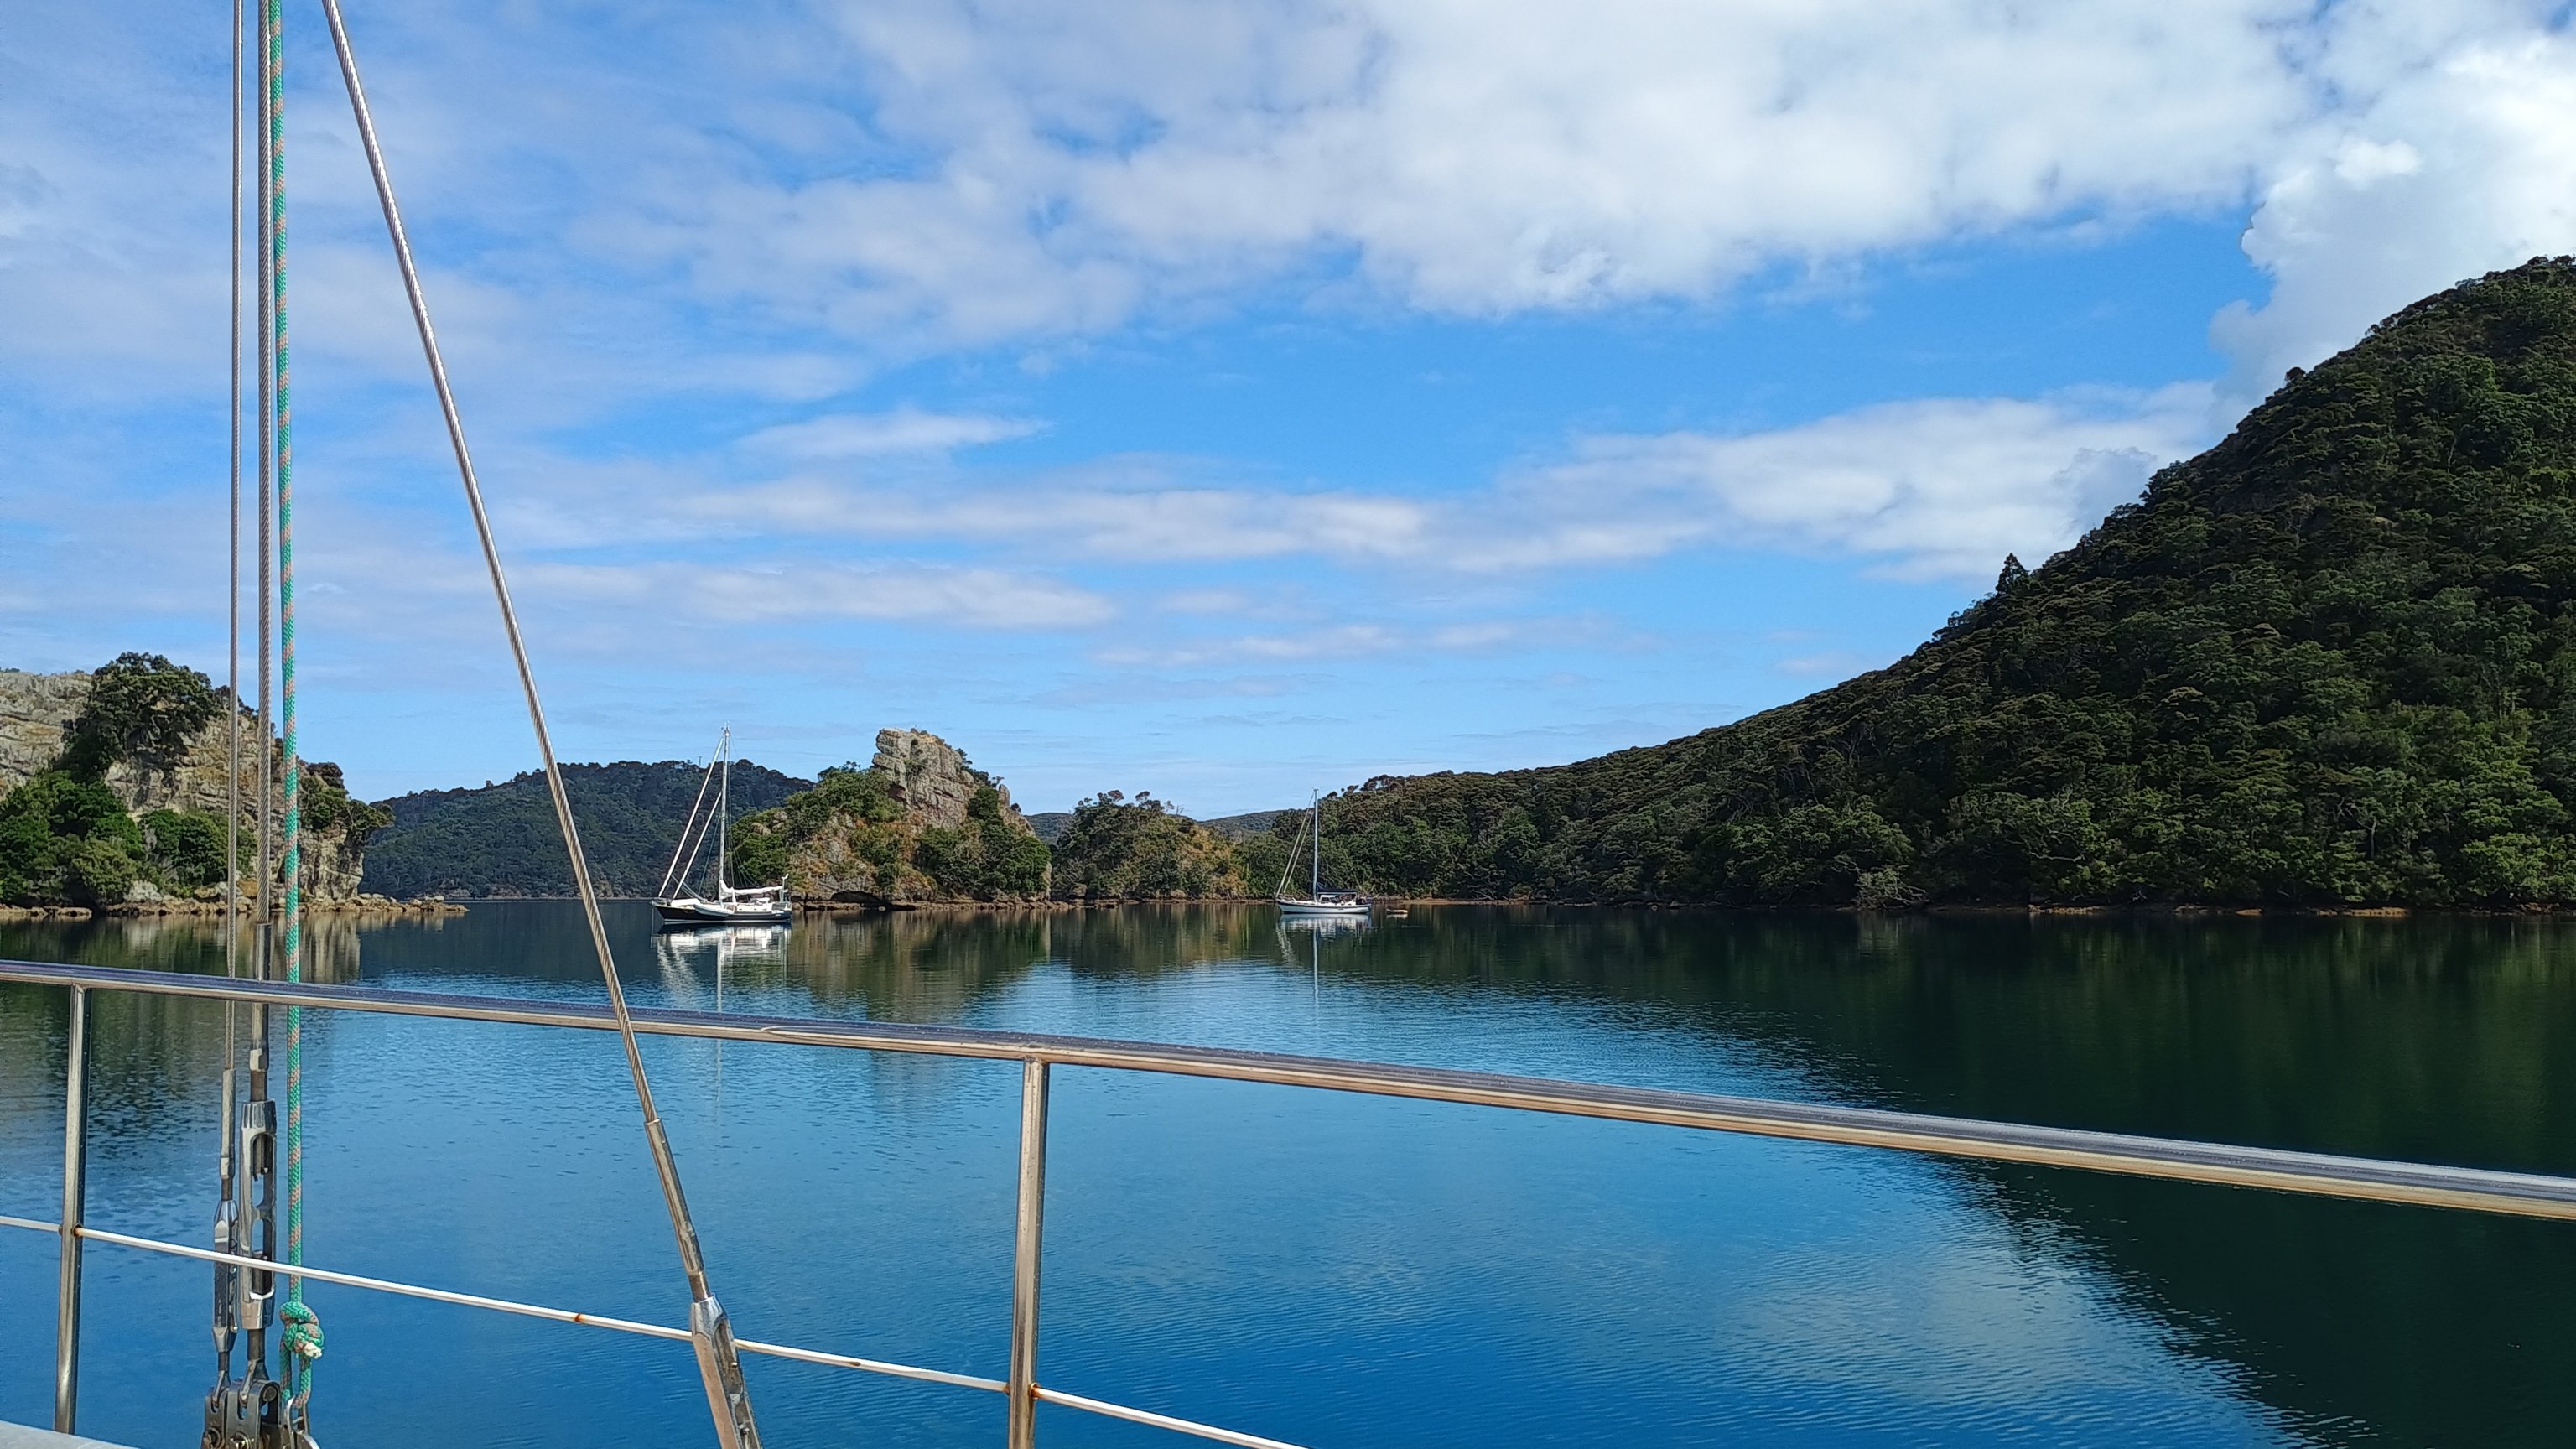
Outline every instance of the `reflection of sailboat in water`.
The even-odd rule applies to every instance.
[[[666,927],[742,923],[788,923],[793,917],[783,884],[740,889],[725,881],[729,808],[730,728],[721,736],[719,753],[703,780],[654,903]],[[697,855],[711,833],[716,841],[713,897],[700,897],[689,890],[688,879],[694,870]],[[704,811],[710,781],[718,784],[713,811]]]
[[[709,1004],[701,989],[700,967],[704,967],[713,989],[712,1011],[723,1014],[726,974],[747,965],[784,966],[789,929],[783,924],[709,925],[699,929],[665,930],[654,935],[654,951],[664,988],[672,1005],[687,1010],[708,1009]],[[724,1041],[710,1042],[713,1071],[713,1099],[721,1147]]]
[[[673,1005],[682,1009],[723,1011],[726,975],[747,965],[784,966],[788,927],[778,924],[710,925],[705,929],[656,933],[653,947],[664,987]],[[712,1001],[704,994],[702,982],[712,984]]]
[[[1291,965],[1300,964],[1298,946],[1291,933],[1305,937],[1304,963],[1309,968],[1311,1027],[1315,1035],[1316,1049],[1321,1050],[1323,1044],[1321,1006],[1321,943],[1327,937],[1366,931],[1369,923],[1366,919],[1336,916],[1292,916],[1283,914],[1276,926],[1276,933],[1284,959]]]

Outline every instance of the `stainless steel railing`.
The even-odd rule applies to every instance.
[[[1257,1082],[2222,1185],[2576,1222],[2576,1179],[1854,1108],[1224,1049],[945,1027],[638,1009],[630,1014],[639,1034],[739,1040],[1020,1062],[1023,1071],[1009,1376],[999,1380],[744,1339],[740,1351],[1005,1394],[1010,1449],[1033,1446],[1036,1405],[1047,1403],[1253,1449],[1294,1449],[1281,1441],[1054,1389],[1036,1380],[1050,1068],[1059,1065]],[[69,1433],[76,1383],[82,1242],[97,1242],[209,1261],[252,1264],[226,1254],[86,1227],[82,1221],[86,994],[95,990],[607,1031],[617,1028],[606,1006],[230,979],[61,964],[0,961],[0,981],[70,989],[63,1210],[57,1223],[0,1216],[0,1226],[59,1233],[62,1243],[57,1355],[57,1428]],[[687,1330],[308,1267],[300,1273],[318,1281],[655,1337],[687,1341]]]

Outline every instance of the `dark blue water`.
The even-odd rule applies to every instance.
[[[2566,1228],[1264,1087],[1059,1069],[1054,1108],[1040,1381],[1311,1445],[2557,1444],[2576,1404],[2576,1240]],[[1319,940],[1249,907],[879,918],[803,924],[785,941],[654,938],[641,908],[617,908],[617,946],[636,1002],[714,1006],[720,960],[725,1010],[947,1022],[1334,1054],[2554,1170],[2576,1170],[2576,930],[2549,922],[1939,921],[1446,909]],[[745,1335],[1000,1378],[1007,1341],[1017,1069],[806,1048],[648,1040],[645,1048],[721,1292]],[[686,1299],[613,1036],[316,1012],[307,1020],[309,1259],[319,1265],[677,1325]],[[329,1444],[703,1445],[710,1437],[687,1346],[313,1285],[329,1336],[317,1416]],[[209,1219],[221,1013],[210,1005],[109,996],[95,1001],[91,1222],[196,1243]],[[201,1266],[92,1246],[82,1430],[134,1445],[191,1444],[212,1361]],[[404,988],[598,999],[575,911],[527,902],[438,922],[315,931],[322,975]],[[746,1369],[771,1444],[991,1445],[1003,1424],[998,1396],[753,1358]],[[0,988],[0,1212],[51,1219],[59,1189],[61,992]],[[0,1418],[42,1423],[50,1405],[51,1238],[0,1230]],[[0,926],[0,955],[207,970],[221,943],[184,926]],[[1041,1434],[1053,1446],[1189,1442],[1050,1407]]]

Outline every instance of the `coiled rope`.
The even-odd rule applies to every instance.
[[[283,150],[283,50],[280,0],[266,0],[266,84],[268,96],[271,314],[274,387],[279,588],[279,651],[282,706],[284,901],[282,927],[285,976],[289,983],[302,981],[300,858],[300,758],[298,750],[290,377],[287,290],[287,234]],[[289,1006],[286,1029],[286,1262],[289,1267],[287,1302],[280,1312],[288,1392],[298,1399],[310,1394],[313,1362],[322,1355],[323,1340],[318,1318],[303,1299],[303,1281],[290,1270],[304,1264],[300,1007]]]

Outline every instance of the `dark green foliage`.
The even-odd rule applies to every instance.
[[[823,770],[812,788],[789,796],[778,806],[743,817],[731,840],[727,870],[735,882],[765,884],[787,881],[798,849],[828,834],[837,836],[852,855],[883,877],[897,872],[913,855],[916,842],[906,823],[906,812],[886,776],[875,768],[849,762]]]
[[[954,829],[928,825],[917,832],[912,863],[949,894],[979,901],[1044,894],[1048,887],[1050,855],[1047,845],[1009,820],[997,788],[988,783],[979,787],[969,799],[966,822]]]
[[[813,789],[787,799],[783,808],[789,833],[800,837],[808,835],[836,815],[872,824],[886,824],[900,819],[905,811],[884,775],[876,769],[849,763],[823,771]]]
[[[167,885],[186,890],[223,883],[225,876],[225,825],[221,817],[163,809],[148,812],[140,822],[141,842],[147,868]]]
[[[357,800],[349,794],[341,767],[331,762],[304,762],[299,783],[298,809],[303,828],[321,833],[344,827],[362,844],[394,822],[394,812],[387,807]]]
[[[1118,790],[1079,802],[1054,842],[1054,893],[1064,899],[1146,899],[1238,897],[1251,893],[1240,853],[1213,829],[1173,812],[1145,792],[1130,801]]]
[[[122,900],[138,869],[143,849],[142,833],[110,788],[59,769],[40,772],[0,798],[0,899],[12,904],[73,903],[92,906]]]
[[[2210,453],[2168,469],[2076,546],[2032,571],[2008,560],[1996,588],[1903,661],[1785,707],[1685,739],[1555,769],[1373,781],[1334,800],[1325,873],[1348,887],[1425,895],[1798,904],[2161,902],[2505,906],[2576,901],[2576,310],[2576,263],[2560,258],[2499,273],[2407,308],[2345,354],[2290,380]]]
[[[53,765],[0,798],[0,900],[24,904],[114,905],[138,881],[181,894],[224,881],[223,819],[191,811],[152,810],[138,824],[105,779],[121,763],[166,781],[174,779],[192,747],[225,708],[225,698],[200,674],[157,655],[128,652],[96,671],[80,711],[65,728],[65,746]],[[324,762],[304,763],[299,804],[309,832],[350,831],[360,841],[391,817],[386,811],[349,799],[339,766]]]
[[[68,842],[63,855],[62,876],[64,896],[73,903],[94,908],[122,903],[143,869],[134,852],[124,841],[93,836]]]
[[[775,831],[763,829],[738,833],[729,837],[727,871],[729,881],[742,885],[766,885],[783,881],[788,870],[789,856],[787,841]]]
[[[438,894],[454,897],[569,896],[572,890],[566,853],[542,772],[528,772],[496,785],[410,794],[376,804],[323,807],[389,812],[392,821],[368,849],[362,889],[399,897]],[[664,874],[704,772],[703,763],[669,762],[564,765],[567,787],[592,873],[603,893],[638,897],[653,892]],[[731,794],[735,816],[776,805],[808,782],[740,760],[732,767]],[[308,771],[307,810],[331,794]],[[777,879],[771,874],[739,877],[752,882]],[[705,876],[712,845],[698,867]]]
[[[127,652],[96,671],[80,713],[67,728],[65,746],[57,766],[81,780],[102,780],[110,766],[122,759],[167,774],[183,759],[189,745],[223,707],[223,699],[205,676],[156,654]]]

